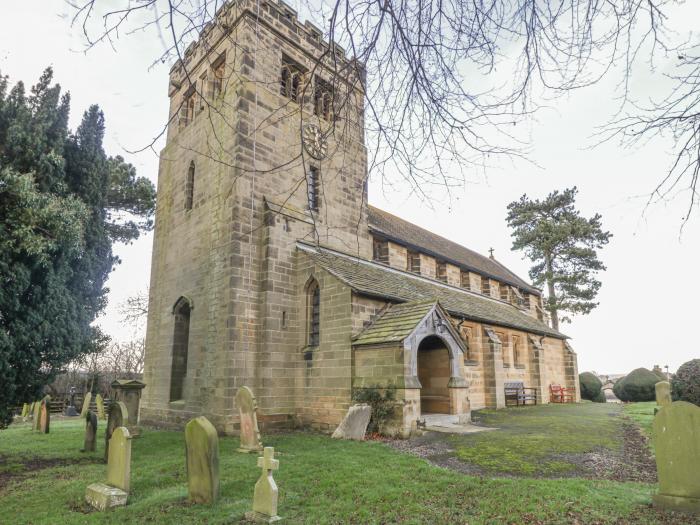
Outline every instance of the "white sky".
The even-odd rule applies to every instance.
[[[699,356],[696,338],[687,336],[698,317],[700,249],[700,215],[698,210],[680,235],[681,220],[686,211],[687,194],[645,210],[646,196],[663,176],[672,158],[668,142],[655,141],[630,152],[610,143],[590,150],[592,131],[607,120],[616,108],[614,83],[608,82],[550,103],[550,108],[539,112],[531,126],[534,165],[529,163],[505,164],[486,173],[474,173],[465,187],[453,193],[451,201],[434,202],[432,207],[396,190],[383,194],[379,181],[371,180],[369,202],[484,254],[493,246],[496,258],[527,279],[528,262],[510,250],[510,233],[505,223],[506,205],[524,193],[539,198],[553,190],[579,186],[578,206],[586,216],[601,212],[604,224],[615,236],[600,255],[609,269],[601,276],[600,306],[589,315],[575,318],[572,324],[563,326],[579,356],[579,369],[621,374],[639,366],[669,365],[672,371],[685,361]],[[32,85],[45,67],[52,65],[58,82],[72,94],[71,127],[78,125],[83,111],[94,102],[105,111],[107,127],[106,148],[109,154],[125,156],[144,175],[156,182],[158,159],[152,152],[128,154],[150,142],[167,119],[167,65],[148,68],[163,47],[153,35],[138,34],[119,40],[116,51],[102,45],[84,54],[81,30],[69,28],[68,9],[62,0],[25,0],[4,4],[0,18],[0,73]],[[121,324],[117,308],[120,302],[148,287],[152,236],[147,234],[131,245],[114,248],[123,261],[109,277],[109,307],[98,323],[116,339],[128,339],[133,329]],[[700,17],[700,5],[694,3],[676,16],[678,30],[688,32]],[[659,86],[658,76],[638,75],[635,87],[640,94]]]

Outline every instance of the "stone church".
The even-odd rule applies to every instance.
[[[300,24],[294,11],[282,2],[228,1],[171,70],[169,81],[170,115],[166,145],[161,154],[151,280],[141,421],[157,426],[180,426],[196,415],[206,415],[222,432],[237,433],[236,389],[246,384],[256,393],[261,427],[309,427],[332,431],[344,416],[356,389],[394,386],[397,404],[392,431],[407,436],[425,414],[452,414],[464,420],[473,409],[504,407],[504,381],[519,381],[536,389],[539,402],[549,402],[549,384],[578,388],[577,357],[562,334],[548,326],[540,291],[496,261],[368,204],[362,65],[347,57],[341,48],[323,41],[321,31],[308,22]]]

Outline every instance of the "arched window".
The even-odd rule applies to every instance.
[[[174,332],[172,354],[171,374],[170,397],[170,401],[183,400],[184,382],[187,371],[188,351],[189,332],[191,305],[190,301],[186,297],[181,297],[176,303],[173,309],[174,321]]]
[[[193,206],[194,185],[195,171],[195,165],[192,160],[189,167],[185,187],[185,210],[191,210]]]
[[[307,301],[308,323],[308,346],[318,346],[320,339],[320,290],[317,281],[312,280],[307,287]]]

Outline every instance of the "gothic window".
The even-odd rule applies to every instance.
[[[307,201],[309,210],[318,211],[319,207],[319,192],[320,182],[319,169],[314,166],[310,166],[307,175]]]
[[[523,365],[522,358],[521,354],[520,341],[518,336],[513,336],[511,345],[512,345],[513,358],[513,362],[516,367],[522,365]]]
[[[446,262],[442,261],[437,261],[436,264],[436,275],[437,279],[441,281],[446,283],[447,281],[447,269]]]
[[[194,86],[185,94],[182,104],[180,108],[179,123],[179,127],[181,128],[185,127],[190,124],[193,120],[195,115],[195,103],[196,105],[195,97],[196,99]]]
[[[481,293],[485,295],[490,295],[490,281],[488,277],[482,275],[481,280]]]
[[[306,72],[305,68],[283,54],[280,81],[280,94],[285,97],[295,102],[299,102],[301,93],[303,89],[303,80]]]
[[[183,399],[184,382],[187,371],[188,349],[189,332],[191,305],[188,299],[181,297],[176,303],[173,310],[174,318],[174,331],[172,353],[170,394],[170,401],[175,401]]]
[[[309,285],[307,289],[307,299],[308,303],[307,307],[308,315],[308,338],[307,342],[308,346],[318,346],[320,339],[320,289],[317,282],[314,279]]]
[[[314,114],[326,120],[331,120],[333,112],[333,89],[330,83],[318,77],[315,77],[314,96]]]
[[[190,164],[187,175],[185,187],[185,210],[191,210],[193,206],[194,185],[195,171],[195,165],[193,161]]]
[[[470,273],[467,271],[461,271],[461,287],[467,290],[471,290],[470,279]]]
[[[508,337],[506,333],[496,332],[497,337],[501,340],[501,352],[502,356],[503,367],[509,368],[511,366],[511,362],[509,344]]]
[[[384,240],[375,238],[373,240],[373,260],[386,264],[390,263],[389,262],[389,255],[388,242]]]
[[[421,269],[420,260],[420,253],[408,250],[407,251],[407,270],[413,273],[420,274]]]
[[[476,360],[476,349],[473,345],[475,344],[472,337],[472,328],[464,326],[461,330],[465,343],[466,351],[464,355],[465,364],[474,365]]]

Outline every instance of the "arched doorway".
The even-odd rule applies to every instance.
[[[421,414],[440,413],[447,414],[451,413],[450,400],[450,393],[448,387],[451,376],[451,370],[450,353],[445,343],[438,336],[429,336],[421,341],[417,351],[418,377],[421,387],[420,393],[421,409]]]

